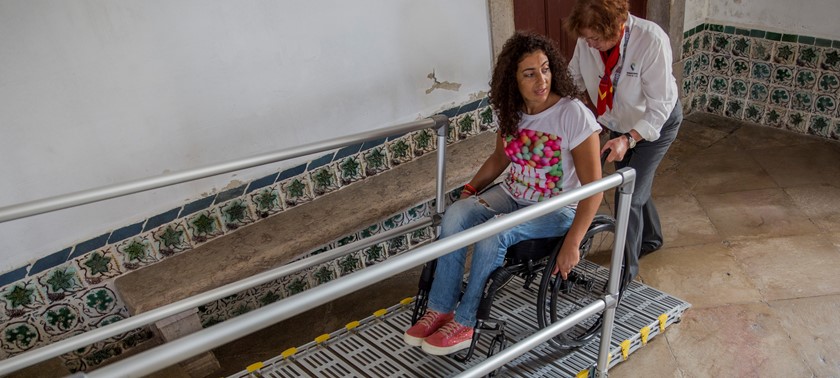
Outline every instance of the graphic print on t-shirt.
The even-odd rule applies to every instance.
[[[530,201],[541,201],[561,192],[563,174],[561,152],[561,138],[554,134],[528,129],[520,129],[515,135],[504,137],[504,149],[506,154],[512,162],[509,169],[509,173],[504,184],[509,193],[514,197]]]

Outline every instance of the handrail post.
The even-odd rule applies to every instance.
[[[623,180],[618,189],[619,195],[617,206],[617,218],[614,247],[611,259],[610,274],[608,284],[608,294],[605,299],[607,306],[605,310],[597,366],[596,377],[603,378],[608,376],[609,362],[609,353],[616,309],[618,305],[620,282],[625,278],[621,276],[621,267],[624,261],[625,247],[631,200],[635,185],[636,173],[632,168],[623,168],[615,172],[622,175]]]
[[[446,155],[447,139],[449,127],[449,118],[442,114],[438,114],[431,117],[435,122],[437,134],[437,155],[436,188],[436,204],[435,213],[439,215],[445,211],[446,159]]]

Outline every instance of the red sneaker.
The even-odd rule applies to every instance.
[[[473,327],[464,326],[453,320],[446,324],[424,340],[421,346],[424,351],[433,355],[447,355],[469,347],[471,343],[474,331]]]
[[[406,331],[404,335],[404,340],[408,345],[415,346],[421,346],[423,340],[453,319],[454,315],[453,313],[444,314],[434,311],[429,310],[419,319],[417,323]]]

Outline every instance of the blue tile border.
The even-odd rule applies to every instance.
[[[54,253],[40,259],[33,264],[29,272],[29,276],[34,275],[51,268],[55,267],[64,263],[67,261],[71,250],[71,248],[67,248],[60,251]]]
[[[337,161],[360,152],[363,143],[359,143],[354,145],[348,146],[341,149],[337,152],[333,160],[333,161]]]
[[[257,179],[251,182],[245,192],[246,194],[270,185],[274,183],[277,179],[279,173],[273,173],[273,174]]]
[[[121,241],[139,234],[143,230],[143,226],[144,222],[140,222],[135,224],[121,228],[112,232],[106,244],[111,244],[116,242]]]
[[[159,214],[149,218],[146,223],[144,231],[149,231],[162,225],[168,223],[177,219],[181,209],[179,206],[179,208],[175,208],[164,213]]]
[[[178,217],[178,218],[182,218],[186,216],[197,212],[205,209],[212,205],[216,196],[212,195],[207,197],[194,201],[184,206]]]
[[[247,184],[240,185],[241,186],[221,192],[217,194],[214,204],[219,204],[234,198],[239,197],[244,194]]]
[[[476,100],[472,102],[467,104],[460,107],[457,114],[459,115],[468,112],[478,109],[482,101],[483,100]]]
[[[284,180],[301,174],[306,171],[307,164],[302,164],[295,167],[287,169],[281,172],[277,179],[277,183]]]
[[[27,272],[31,265],[26,265],[28,266],[21,267],[15,270],[0,275],[0,287],[3,287],[26,277],[27,276]]]
[[[111,232],[109,232],[76,245],[72,253],[69,258],[70,259],[74,258],[86,253],[105,246]]]
[[[330,163],[334,159],[332,159],[335,153],[330,153],[310,162],[306,170],[311,172],[318,168]]]
[[[386,140],[386,138],[382,138],[374,140],[365,142],[364,142],[361,148],[361,151],[365,151],[383,144]]]

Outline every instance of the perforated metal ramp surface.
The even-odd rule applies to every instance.
[[[486,335],[480,338],[475,355],[465,364],[447,356],[430,356],[419,348],[406,345],[402,339],[403,332],[410,326],[411,304],[402,303],[378,312],[374,315],[317,340],[286,351],[280,356],[250,367],[231,377],[428,377],[444,377],[453,376],[483,361],[491,339]],[[689,303],[637,282],[632,282],[616,311],[615,325],[611,343],[611,367],[621,362],[651,339],[679,320],[685,310],[691,307]],[[575,350],[558,350],[545,343],[505,365],[498,375],[504,377],[575,377],[596,365],[599,346],[599,336],[584,346]],[[509,345],[529,336],[537,330],[536,299],[537,289],[525,290],[521,279],[516,278],[497,295],[492,312],[493,317],[506,321],[506,333]],[[596,285],[607,281],[608,270],[584,260],[584,267],[596,271]],[[571,300],[580,300],[572,296]]]

